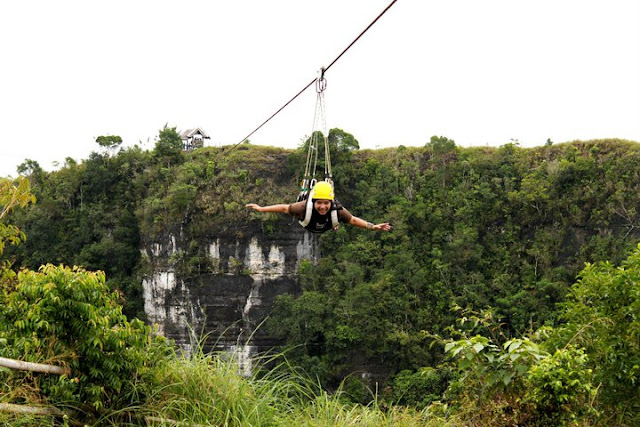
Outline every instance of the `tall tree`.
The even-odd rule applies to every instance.
[[[179,134],[177,133],[176,128],[170,128],[166,126],[160,130],[155,146],[155,155],[162,161],[166,162],[168,166],[179,163],[182,158],[182,141]]]
[[[123,141],[121,137],[113,135],[109,135],[107,136],[98,136],[96,139],[96,143],[101,147],[105,149],[111,154],[115,149],[121,145]]]

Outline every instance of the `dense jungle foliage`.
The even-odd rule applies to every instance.
[[[387,381],[380,394],[390,402],[425,410],[434,416],[497,425],[543,425],[575,422],[632,425],[638,421],[640,402],[637,385],[640,373],[638,251],[632,252],[640,240],[640,143],[617,140],[579,141],[525,149],[512,142],[499,147],[462,148],[446,137],[434,137],[422,147],[403,147],[360,151],[355,137],[337,128],[329,132],[337,197],[352,213],[375,223],[389,221],[395,226],[391,233],[375,233],[347,226],[319,237],[323,257],[316,263],[303,263],[300,272],[301,294],[280,296],[266,327],[287,343],[287,358],[330,390],[341,386],[354,401],[367,402],[371,397],[360,370]],[[154,150],[120,149],[117,139],[101,139],[101,151],[80,162],[69,158],[60,170],[46,173],[36,162],[26,160],[17,170],[28,179],[37,203],[17,208],[8,220],[29,238],[19,246],[5,248],[5,259],[34,270],[47,263],[73,265],[106,272],[106,286],[119,292],[126,316],[144,319],[140,283],[145,267],[139,255],[140,244],[168,231],[179,229],[192,240],[187,253],[175,266],[185,275],[207,272],[204,245],[209,236],[225,234],[239,239],[256,227],[268,235],[277,227],[291,227],[291,221],[275,214],[259,214],[243,207],[247,203],[271,204],[293,201],[305,160],[305,147],[291,150],[242,144],[233,149],[208,147],[185,154],[175,129],[161,129]]]

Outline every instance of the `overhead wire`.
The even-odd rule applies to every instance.
[[[280,108],[246,136],[228,150],[224,150],[220,153],[223,154],[228,153],[245,141],[272,119],[285,108],[290,104],[311,86],[315,83],[318,78],[314,78]],[[339,55],[326,67],[324,67],[324,72],[328,71],[364,34],[395,4],[398,0],[392,0],[386,8],[362,31]]]

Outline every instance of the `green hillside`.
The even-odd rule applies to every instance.
[[[507,426],[519,410],[530,418],[521,418],[522,425],[543,425],[550,420],[566,423],[565,412],[599,422],[598,411],[626,415],[616,418],[622,424],[637,418],[640,356],[637,333],[623,339],[620,331],[601,329],[617,352],[606,353],[602,334],[581,342],[579,328],[613,321],[616,307],[627,306],[626,318],[636,329],[639,315],[637,280],[625,278],[632,290],[617,289],[617,304],[591,291],[619,271],[600,262],[633,266],[637,259],[628,258],[640,240],[640,143],[618,140],[577,141],[524,149],[513,143],[497,147],[461,148],[446,137],[434,137],[422,147],[400,147],[359,151],[354,136],[335,128],[330,133],[336,196],[353,214],[374,222],[392,222],[391,233],[373,233],[347,226],[320,237],[321,259],[300,266],[301,293],[280,296],[264,328],[283,340],[288,361],[314,378],[327,390],[346,389],[352,401],[367,403],[372,395],[366,388],[377,382],[384,385],[381,395],[390,402],[451,416],[452,407],[472,420],[474,404],[494,415],[503,410]],[[69,159],[59,171],[45,173],[36,162],[26,161],[19,169],[29,180],[37,203],[17,210],[6,220],[24,232],[28,240],[19,246],[7,247],[4,255],[17,267],[37,268],[46,263],[73,265],[106,272],[107,286],[120,291],[125,315],[144,319],[140,279],[146,268],[139,251],[141,243],[180,229],[190,243],[189,251],[175,264],[186,276],[207,273],[204,244],[211,235],[239,238],[250,229],[266,234],[292,225],[291,220],[275,214],[259,214],[244,207],[246,203],[272,204],[295,201],[305,152],[247,144],[223,148],[209,147],[182,153],[175,129],[162,129],[153,152],[134,148],[97,152],[79,162]],[[561,375],[562,367],[575,366],[572,391],[550,400],[544,375]],[[576,410],[598,390],[594,412]],[[588,311],[599,297],[602,310]],[[522,394],[526,387],[540,394]],[[486,402],[473,393],[491,397]],[[585,269],[586,262],[601,266]]]

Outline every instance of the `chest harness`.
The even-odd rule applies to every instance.
[[[314,203],[314,199],[308,198],[306,201],[304,219],[299,222],[305,229],[313,233],[323,233],[330,230],[337,230],[339,227],[338,211],[342,209],[342,207],[338,201],[332,201],[330,210],[326,214],[322,215],[313,207]]]

